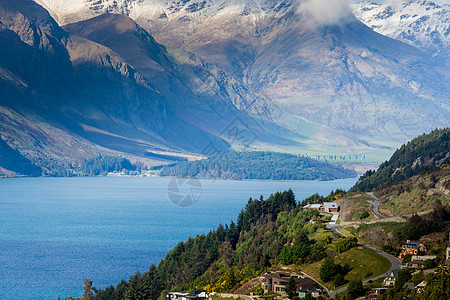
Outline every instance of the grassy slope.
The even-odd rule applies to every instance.
[[[450,180],[450,167],[448,166],[429,172],[420,174],[407,179],[401,182],[387,185],[379,189],[375,194],[383,200],[379,208],[381,214],[388,216],[396,216],[424,211],[431,209],[436,200],[440,201],[444,204],[450,204],[450,198],[449,188]]]
[[[347,263],[353,268],[344,278],[348,281],[360,279],[362,280],[366,278],[366,274],[370,272],[374,274],[369,276],[372,277],[385,273],[390,268],[391,264],[386,258],[366,249],[353,248],[345,252],[334,256],[335,262],[343,265]],[[320,280],[319,272],[322,261],[301,267],[301,270],[314,278],[314,279],[323,284],[330,289],[335,289],[332,282],[325,283]]]
[[[377,219],[373,213],[372,210],[374,199],[365,193],[359,192],[354,192],[352,193],[348,193],[338,200],[336,201],[340,206],[341,210],[340,219],[342,221],[369,221]],[[362,212],[366,212],[370,215],[367,218],[361,219]]]

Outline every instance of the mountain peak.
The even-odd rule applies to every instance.
[[[450,30],[450,6],[446,4],[439,5],[432,1],[418,0],[406,0],[402,1],[392,1],[382,4],[366,1],[352,5],[353,11],[357,18],[375,31],[382,34],[414,46],[444,60],[448,60],[450,48],[450,35],[448,34]]]

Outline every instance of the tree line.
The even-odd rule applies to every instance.
[[[128,281],[122,281],[116,286],[112,286],[97,292],[95,299],[156,299],[170,290],[187,291],[193,288],[203,288],[209,291],[224,292],[230,292],[242,282],[254,277],[266,268],[274,264],[281,263],[286,265],[294,263],[299,264],[319,261],[326,257],[326,246],[332,241],[328,235],[316,241],[307,237],[324,226],[323,219],[316,210],[302,210],[298,205],[291,189],[273,194],[266,199],[262,197],[255,199],[250,198],[247,204],[238,215],[237,222],[232,221],[228,224],[220,225],[214,230],[179,243],[161,260],[157,267],[153,264],[147,272],[134,274]]]
[[[269,152],[230,152],[212,156],[210,158],[198,161],[180,162],[167,166],[163,167],[160,172],[160,176],[173,176],[188,177],[209,178],[232,179],[240,180],[245,179],[286,180],[329,180],[352,177],[356,175],[355,171],[345,169],[341,166],[319,161],[308,157],[283,153]]]
[[[369,170],[364,174],[350,191],[355,191],[359,190],[364,192],[372,190],[386,183],[399,182],[427,170],[436,168],[450,163],[450,127],[443,129],[436,129],[428,134],[424,134],[403,145],[393,154],[389,160],[381,164],[377,171]]]

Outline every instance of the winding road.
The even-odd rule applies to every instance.
[[[363,283],[368,283],[369,281],[373,281],[386,276],[393,270],[398,269],[400,269],[401,264],[399,260],[394,256],[390,254],[374,248],[368,246],[360,243],[356,245],[372,251],[378,254],[383,256],[389,260],[391,264],[391,268],[386,272],[380,275],[364,280]],[[337,225],[328,224],[327,229],[341,236],[346,237],[348,237],[342,233],[337,230],[343,226]],[[332,298],[336,295],[346,290],[348,286],[344,286],[334,291],[329,292],[330,297]]]
[[[386,218],[384,216],[380,214],[378,209],[380,204],[381,200],[375,196],[373,192],[367,192],[367,196],[368,194],[371,198],[375,199],[375,202],[373,206],[373,213],[380,219]]]

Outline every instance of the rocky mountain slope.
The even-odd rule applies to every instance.
[[[193,98],[197,103],[204,101],[204,107],[196,107],[196,111],[205,113],[211,122],[217,121],[218,125],[225,124],[230,118],[242,115],[232,102],[226,88],[199,65],[190,66],[185,62],[176,64],[164,56],[168,56],[165,48],[154,42],[150,51],[161,60],[166,59],[166,67],[157,76],[165,76],[161,82],[156,80],[143,71],[148,78],[144,77],[137,69],[111,49],[82,37],[69,34],[60,27],[43,8],[29,0],[1,1],[0,6],[0,33],[2,42],[0,63],[1,139],[39,166],[51,160],[86,158],[104,150],[141,156],[150,150],[172,149],[199,151],[208,145],[219,129],[212,127],[207,130],[201,129],[201,122],[194,124],[189,119],[191,110],[186,109]],[[196,73],[206,82],[192,76],[183,76],[183,72],[174,72],[178,68],[184,68],[185,73]],[[173,100],[182,95],[186,105],[174,105]],[[206,91],[194,91],[194,82],[200,90],[203,84],[212,87]],[[192,79],[191,86],[179,80]],[[224,143],[218,142],[215,147],[227,147]],[[162,84],[179,84],[176,88]],[[233,80],[223,80],[228,86]],[[233,87],[232,91],[238,91],[239,87]],[[170,90],[172,95],[163,90]]]
[[[439,5],[432,1],[414,0],[405,0],[401,1],[389,1],[383,4],[380,4],[369,1],[363,1],[352,6],[355,16],[368,26],[377,32],[390,37],[414,46],[427,52],[449,63],[450,45],[450,6],[446,4]]]
[[[85,19],[108,12],[126,14],[151,33],[159,43],[191,52],[208,62],[217,65],[228,74],[244,84],[252,92],[270,101],[255,101],[254,106],[263,107],[269,102],[275,104],[281,117],[275,118],[279,126],[285,130],[279,133],[294,138],[301,146],[278,145],[276,150],[295,151],[343,151],[348,148],[360,153],[397,146],[406,140],[435,127],[448,125],[449,71],[430,56],[415,48],[375,33],[353,16],[349,6],[335,5],[325,5],[320,1],[207,1],[199,0],[177,1],[143,1],[139,0],[115,1],[96,1],[78,0],[73,2],[73,7],[65,6],[61,0],[40,0],[62,24]],[[269,143],[261,143],[260,148],[271,149],[275,148]]]

